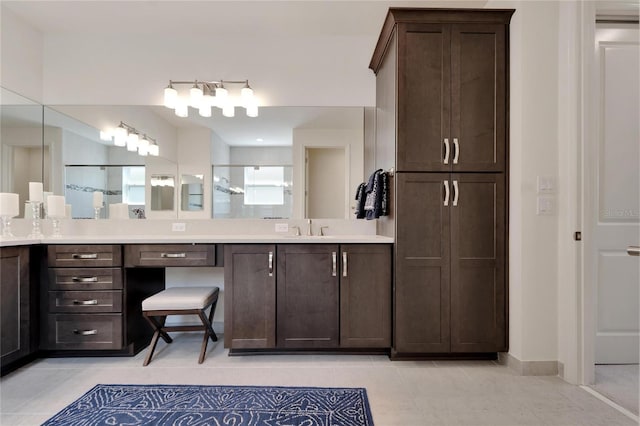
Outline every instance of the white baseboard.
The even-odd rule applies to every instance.
[[[558,375],[561,369],[564,369],[558,361],[522,361],[508,353],[498,353],[498,361],[499,363],[507,366],[519,374],[525,376],[554,376]]]

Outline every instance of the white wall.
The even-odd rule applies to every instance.
[[[345,181],[346,205],[345,218],[350,219],[355,217],[351,213],[355,207],[355,193],[359,184],[364,181],[364,128],[363,117],[361,116],[360,126],[354,129],[314,129],[298,128],[293,130],[293,145],[294,205],[293,218],[304,218],[305,148],[310,147],[344,147],[347,173]],[[326,189],[330,191],[331,187]]]
[[[43,101],[43,37],[41,33],[32,27],[6,8],[0,7],[0,49],[2,56],[0,63],[0,85],[33,100],[39,102]]]
[[[291,147],[231,147],[230,152],[230,164],[235,165],[291,165],[293,164]]]
[[[151,35],[140,34],[134,38],[114,32],[110,34],[85,34],[80,38],[72,34],[48,34],[44,42],[44,102],[51,104],[162,105],[163,90],[169,80],[216,79],[242,80],[249,79],[262,106],[350,106],[375,105],[375,81],[373,73],[367,69],[375,39],[362,36],[330,36],[290,37],[245,35],[213,40],[209,38],[183,36],[179,34]],[[216,25],[214,16],[211,25]]]
[[[558,22],[559,6],[557,2],[540,2],[514,1],[510,2],[489,2],[488,7],[507,7],[516,9],[510,27],[510,157],[509,296],[510,354],[521,361],[554,361],[558,359],[557,323],[558,311],[557,299],[558,277],[558,220],[557,191],[564,187],[565,182],[559,180],[558,165],[558,60]],[[536,215],[538,175],[551,177],[558,189],[552,199],[556,208],[551,216]],[[539,31],[543,22],[545,31]]]

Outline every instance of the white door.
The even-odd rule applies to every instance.
[[[306,148],[306,218],[345,218],[345,183],[346,179],[345,172],[345,148]]]
[[[595,283],[596,323],[595,362],[599,364],[639,363],[639,310],[640,258],[627,255],[626,248],[631,245],[640,245],[640,112],[639,105],[640,81],[638,30],[637,25],[619,24],[598,24],[596,30],[597,68],[598,124],[597,144],[589,153],[594,162],[597,173],[596,186],[590,190],[595,192],[591,228],[592,243],[591,262],[585,269]]]

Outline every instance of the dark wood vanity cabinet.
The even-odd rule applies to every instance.
[[[32,304],[33,296],[30,281],[30,247],[1,247],[0,252],[0,312],[1,316],[0,331],[0,364],[3,374],[13,369],[16,364],[36,350],[37,346],[32,344],[32,339],[34,335],[35,310]]]
[[[391,8],[370,65],[376,74],[392,75],[397,88],[391,95],[397,100],[397,171],[466,171],[499,172],[505,169],[507,85],[507,44],[508,24],[512,11],[482,10],[483,11],[407,9]],[[378,84],[379,93],[387,92]]]
[[[276,275],[275,270],[276,246],[272,244],[250,244],[248,245],[225,245],[224,251],[225,267],[224,272],[225,290],[224,299],[225,347],[240,349],[273,348],[276,346]]]
[[[316,244],[240,245],[225,245],[225,346],[234,349],[327,349],[350,348],[389,348],[391,339],[391,244]]]
[[[339,292],[338,261],[339,249],[337,244],[293,244],[278,246],[277,267],[277,346],[283,348],[334,348],[339,346]]]
[[[396,320],[395,350],[401,353],[493,352],[506,349],[506,274],[505,267],[506,233],[505,226],[506,220],[504,174],[492,174],[405,173],[397,175],[398,195],[396,220],[403,225],[398,227],[396,250]]]
[[[48,350],[119,350],[124,348],[123,280],[122,263],[122,247],[118,245],[51,245],[47,247],[48,255],[48,282],[42,292],[43,316],[41,339],[41,348]]]
[[[391,344],[391,290],[392,276],[391,259],[391,245],[369,244],[340,244],[340,346],[346,348],[389,348]]]
[[[514,10],[497,10],[390,8],[370,64],[376,75],[377,100],[376,117],[376,168],[394,168],[392,217],[380,227],[395,237],[394,343],[392,355],[476,353],[507,351],[507,309],[508,103],[508,25]]]

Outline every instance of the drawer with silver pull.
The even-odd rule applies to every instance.
[[[215,244],[146,244],[136,245],[125,245],[125,267],[146,266],[164,267],[171,266],[215,266]]]
[[[118,313],[122,311],[122,291],[52,291],[48,292],[49,302],[49,313]]]
[[[49,290],[117,290],[123,288],[122,268],[49,268]]]
[[[123,345],[122,316],[118,314],[92,314],[88,315],[76,314],[49,314],[46,333],[47,337],[47,349],[102,350],[121,349]]]
[[[48,245],[48,265],[51,267],[113,267],[122,265],[122,249],[120,245]]]

